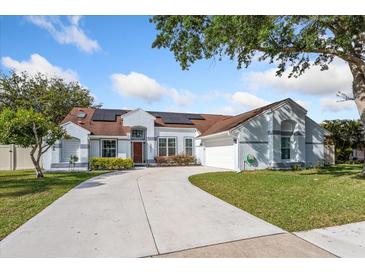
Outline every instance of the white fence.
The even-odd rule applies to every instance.
[[[14,170],[27,169],[31,169],[34,167],[30,157],[30,148],[24,148],[14,145],[0,145],[0,170]]]

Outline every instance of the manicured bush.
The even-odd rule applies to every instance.
[[[182,154],[178,154],[180,155],[170,156],[159,156],[155,157],[155,162],[156,160],[157,165],[162,166],[178,166],[195,165],[197,162],[195,157]]]
[[[109,158],[93,157],[95,158],[91,158],[89,163],[91,171],[92,170],[116,170],[129,169],[133,167],[134,165],[133,160],[130,158],[122,159],[124,158]]]
[[[156,156],[155,158],[155,162],[159,165],[166,165],[168,163],[169,157],[165,156]]]

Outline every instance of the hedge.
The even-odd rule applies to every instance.
[[[195,165],[197,162],[195,157],[182,154],[178,154],[180,155],[170,156],[159,156],[155,157],[155,162],[156,160],[157,165],[162,166],[178,166]]]
[[[130,158],[122,159],[124,158],[109,158],[93,157],[95,158],[91,158],[89,163],[91,171],[92,170],[116,170],[129,169],[133,167],[134,165],[133,160]]]

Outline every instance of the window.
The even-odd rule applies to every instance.
[[[168,156],[172,156],[176,154],[176,139],[174,138],[168,138]]]
[[[290,137],[281,137],[281,159],[290,159]]]
[[[158,148],[159,152],[159,156],[167,156],[167,149],[166,138],[159,138]]]
[[[144,139],[144,130],[142,129],[132,129],[132,136],[131,134],[132,139]]]
[[[192,156],[193,154],[193,139],[191,138],[185,138],[184,140],[185,154],[189,156]]]
[[[116,140],[102,140],[102,157],[116,157]]]
[[[176,138],[174,137],[169,137],[165,138],[158,138],[158,151],[159,156],[171,156],[176,155]]]

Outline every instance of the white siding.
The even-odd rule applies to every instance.
[[[195,147],[195,156],[197,160],[198,163],[203,165],[205,164],[204,155],[204,146],[202,145],[202,141],[200,139],[196,139],[194,143]]]
[[[269,167],[270,163],[268,157],[268,144],[262,143],[240,143],[239,146],[239,161],[240,165],[239,169],[242,170],[249,170],[264,169]],[[254,157],[254,158],[258,161],[252,164],[247,163],[247,156],[250,155]]]
[[[124,140],[118,140],[118,148],[117,157],[120,158],[126,158],[131,157],[131,152],[130,154],[131,149],[131,145],[130,141]]]
[[[99,139],[93,139],[95,140],[90,140],[90,158],[93,157],[100,157],[100,143]]]
[[[155,135],[155,129],[154,125],[155,117],[154,117],[148,113],[141,109],[137,109],[122,116],[123,120],[123,126],[136,127],[141,127],[146,129],[146,135],[147,157],[144,159],[149,162],[154,160],[155,153],[156,149],[156,143],[154,139]],[[123,144],[122,146],[125,150],[126,148],[125,152],[120,151],[121,155],[130,157],[130,147],[128,150]]]
[[[269,156],[269,137],[268,133],[269,127],[269,121],[272,121],[268,115],[260,115],[253,118],[243,124],[240,130],[238,139],[239,141],[238,157],[239,169],[242,170],[247,170],[262,169],[266,168],[270,165]],[[256,163],[252,164],[247,164],[247,156],[249,155],[253,156],[257,161]]]
[[[204,158],[206,166],[217,167],[235,170],[235,146],[233,142],[232,138],[217,139],[218,138],[214,140],[204,140],[205,154]]]
[[[306,165],[309,166],[314,166],[318,164],[320,160],[321,161],[324,160],[324,145],[322,144],[306,144],[306,157],[307,155],[306,161]]]
[[[69,123],[64,126],[63,126],[66,130],[68,135],[74,138],[76,138],[80,140],[80,144],[79,155],[78,155],[80,164],[81,163],[88,163],[89,153],[88,145],[89,143],[89,139],[88,141],[89,136],[89,132],[81,127],[73,123]],[[62,156],[62,151],[61,154]]]
[[[324,130],[316,123],[312,120],[310,118],[306,117],[306,136],[305,140],[306,144],[305,143],[306,149],[306,165],[311,166],[317,165],[318,163],[324,159]]]
[[[192,128],[172,128],[156,127],[155,130],[155,138],[162,137],[176,137],[177,141],[177,150],[176,150],[178,154],[183,154],[184,152],[184,138],[188,137],[191,138],[195,138],[196,134],[196,129]],[[194,156],[195,146],[195,142],[193,142],[193,154]],[[158,149],[156,144],[156,148],[155,155],[157,155]]]
[[[77,155],[79,159],[79,163],[87,164],[89,159],[89,134],[90,132],[74,123],[69,122],[61,126],[66,130],[67,134],[71,137],[79,140],[79,146],[78,151],[76,151]],[[44,154],[42,158],[43,162],[43,166],[45,170],[50,170],[52,165],[63,162],[69,162],[69,157],[72,152],[70,147],[66,144],[66,151],[63,151],[63,140],[59,140]],[[73,149],[74,154],[76,149]]]
[[[272,144],[273,148],[273,155],[272,164],[294,162],[300,162],[305,163],[305,151],[306,153],[305,144],[305,134],[306,132],[305,127],[306,127],[305,123],[306,111],[300,108],[296,105],[291,103],[287,103],[279,108],[273,110],[273,119],[272,136],[273,140]],[[290,120],[295,122],[294,133],[291,137],[290,158],[289,160],[281,160],[281,137],[280,133],[281,129],[281,123],[286,120]]]

